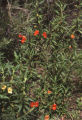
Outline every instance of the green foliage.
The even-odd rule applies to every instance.
[[[69,113],[71,119],[75,119],[80,120],[79,113],[80,115],[80,111],[74,110],[73,110],[70,112]]]
[[[77,105],[80,110],[82,109],[82,97],[78,98],[77,97],[76,103],[77,101]]]
[[[79,27],[77,28],[77,18],[75,21],[71,22],[71,26],[67,21],[67,16],[66,11],[68,4],[65,2],[58,1],[54,2],[54,4],[49,2],[49,3],[43,0],[37,0],[35,1],[30,1],[28,2],[26,1],[21,8],[19,2],[11,2],[11,11],[9,12],[13,13],[12,17],[11,30],[10,35],[11,37],[9,41],[8,38],[3,38],[3,42],[1,44],[1,49],[4,54],[2,54],[0,53],[1,58],[0,63],[0,109],[0,115],[2,120],[9,120],[7,119],[14,120],[14,119],[21,120],[32,120],[34,117],[36,120],[40,117],[40,115],[42,120],[43,120],[45,115],[49,114],[51,118],[55,118],[54,117],[55,114],[59,116],[66,114],[67,114],[67,107],[68,99],[71,93],[72,86],[71,81],[71,76],[73,73],[76,67],[80,66],[81,68],[80,59],[80,53],[78,56],[77,50],[76,52],[77,46],[76,40],[80,40],[76,33],[76,32],[78,28],[79,31]],[[26,42],[22,44],[20,39],[17,35],[21,34],[27,37],[27,38]],[[31,108],[30,103],[35,101],[39,101],[39,105],[40,106]],[[52,104],[57,104],[57,108],[55,111],[51,109]],[[39,29],[39,34],[35,36],[34,37],[34,32]],[[47,36],[45,39],[42,32],[46,32]],[[75,39],[71,39],[71,35],[75,35]],[[48,94],[48,90],[50,90],[52,94]],[[11,52],[13,57],[12,60],[10,59],[11,55]],[[6,58],[4,60],[4,55],[5,55]],[[78,68],[78,74],[80,73]],[[16,9],[15,13],[14,9]],[[10,50],[10,52],[6,51]]]

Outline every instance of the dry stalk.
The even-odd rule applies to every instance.
[[[28,9],[23,8],[16,6],[12,6],[9,2],[9,0],[7,0],[7,4],[8,14],[9,17],[11,22],[13,22],[11,13],[11,9],[21,10],[22,11],[26,13],[24,14],[28,14],[27,20],[28,19],[29,19],[30,14]]]
[[[8,0],[7,1],[8,5],[7,3],[8,15],[9,17],[11,22],[12,22],[12,18],[11,11],[11,5]]]

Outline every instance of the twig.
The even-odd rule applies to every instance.
[[[29,12],[27,9],[16,6],[11,6],[12,9],[16,9],[21,10],[26,13],[30,13]]]
[[[7,6],[8,12],[9,17],[11,22],[14,22],[12,20],[11,9],[15,9],[20,10],[26,13],[27,15],[28,13],[27,21],[29,19],[30,13],[28,9],[27,11],[27,9],[16,6],[12,6],[9,2],[8,0],[7,0],[8,4]]]
[[[27,15],[28,13],[27,21],[29,19],[31,12],[30,13],[28,9],[27,11],[27,9],[16,6],[12,6],[11,8],[13,9],[17,9],[22,11],[26,13]]]
[[[8,11],[8,15],[10,19],[11,23],[12,21],[11,10],[11,5],[8,0],[7,1],[8,5],[7,6]]]

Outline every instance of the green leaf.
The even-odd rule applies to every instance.
[[[14,55],[17,61],[18,57],[19,58],[16,52],[14,50]]]
[[[10,98],[4,95],[0,95],[0,99],[8,99]]]

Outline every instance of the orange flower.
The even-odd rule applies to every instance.
[[[23,40],[21,40],[22,45],[25,41]]]
[[[26,36],[22,36],[21,44],[22,42],[23,44],[26,40]]]
[[[37,30],[34,32],[34,36],[35,36],[39,34],[39,30]]]
[[[22,40],[26,41],[26,36],[22,36]]]
[[[48,89],[48,94],[51,94],[53,92],[49,90]]]
[[[26,40],[26,36],[22,36],[21,44],[22,42],[23,44]]]
[[[20,34],[19,33],[19,38],[22,38],[21,43],[24,43],[26,40],[26,36],[24,36]]]
[[[70,45],[69,48],[70,49],[73,47]]]
[[[54,110],[56,110],[56,104],[53,104],[51,109]]]
[[[35,105],[34,101],[33,103],[32,101],[30,104],[30,107],[34,107]]]
[[[35,103],[35,107],[38,107],[39,106],[39,102],[37,100]]]
[[[30,103],[30,107],[38,107],[39,106],[39,102],[37,100],[36,102],[32,102]]]
[[[45,119],[43,120],[49,120],[49,115],[45,115]]]
[[[21,36],[23,35],[19,34],[19,38],[23,37]]]
[[[42,34],[44,38],[47,38],[47,36],[46,32],[42,32],[44,33]]]
[[[73,39],[75,38],[74,34],[71,34],[70,38],[71,36],[71,39]]]

